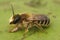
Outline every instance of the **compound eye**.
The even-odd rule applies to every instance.
[[[13,22],[14,22],[15,25],[20,19],[20,17],[16,17]]]

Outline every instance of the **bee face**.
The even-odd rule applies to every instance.
[[[11,24],[13,20],[13,17],[12,19],[13,15],[11,18],[10,16],[9,23],[10,24]]]
[[[11,24],[15,24],[19,22],[21,18],[19,14],[15,14],[17,15],[12,16],[10,19],[9,23]]]

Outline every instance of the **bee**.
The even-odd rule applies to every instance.
[[[32,28],[36,26],[38,29],[43,30],[43,27],[48,27],[49,23],[50,25],[50,20],[46,15],[40,14],[35,14],[29,13],[31,14],[27,13],[18,14],[14,14],[14,11],[12,6],[11,5],[13,13],[13,14],[10,19],[9,22],[10,26],[12,24],[17,25],[11,30],[9,31],[11,32],[15,32],[19,29],[24,28],[25,29],[25,33],[23,34],[25,34],[30,30],[28,29]]]

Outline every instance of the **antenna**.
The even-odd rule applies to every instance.
[[[14,16],[14,9],[12,4],[11,3],[12,13]]]

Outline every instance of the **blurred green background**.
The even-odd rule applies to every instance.
[[[20,40],[21,39],[24,32],[25,31],[20,31],[13,33],[9,33],[8,31],[10,26],[9,23],[9,18],[11,17],[12,13],[10,4],[13,4],[15,13],[27,12],[31,13],[35,13],[46,14],[46,15],[50,12],[53,14],[49,15],[50,19],[51,19],[51,23],[49,28],[46,29],[47,33],[42,32],[44,33],[41,32],[37,32],[31,35],[24,39],[27,40],[60,40],[60,17],[59,19],[60,15],[60,2],[59,4],[60,1],[58,0],[41,0],[42,3],[43,4],[38,7],[31,7],[27,5],[24,4],[27,3],[31,0],[0,0],[0,40]],[[55,17],[57,18],[53,18],[53,15],[57,16]],[[45,4],[46,1],[46,6]],[[31,30],[31,32],[32,32],[32,31]],[[30,32],[29,31],[29,33],[30,33]],[[27,35],[28,35],[28,34],[27,33]]]

